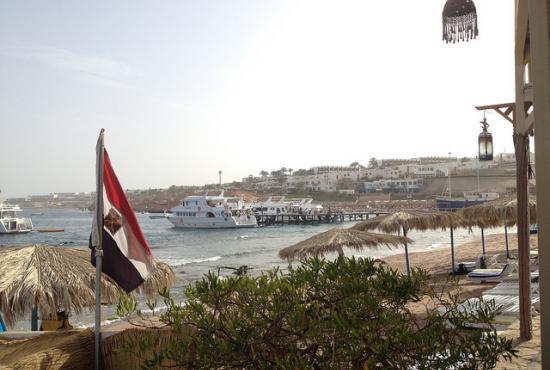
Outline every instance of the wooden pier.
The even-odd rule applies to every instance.
[[[387,211],[366,211],[364,212],[354,212],[311,214],[285,213],[274,215],[265,215],[259,212],[255,215],[259,226],[284,225],[311,225],[337,223],[361,221],[376,217],[382,214],[387,214]]]

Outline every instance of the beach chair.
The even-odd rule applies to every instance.
[[[497,282],[502,281],[505,277],[511,273],[512,269],[512,264],[507,264],[501,269],[477,269],[469,273],[468,274],[468,278],[472,281],[477,283],[486,282]]]
[[[498,294],[494,295],[490,294],[484,294],[482,298],[486,301],[493,300],[497,306],[501,311],[501,315],[512,315],[517,316],[519,313],[519,296],[515,295],[502,295]],[[531,298],[532,306],[537,305],[540,301],[540,295],[532,295]]]
[[[458,263],[458,268],[456,272],[456,275],[465,275],[475,270],[476,269],[482,268],[486,268],[486,265],[485,256],[480,256],[475,260],[477,261],[465,261]]]
[[[482,307],[482,302],[480,298],[471,298],[459,304],[456,308],[456,312],[465,314],[466,313],[473,315]],[[496,316],[492,324],[497,330],[503,330],[514,321],[510,319],[510,315],[501,315]],[[460,327],[467,329],[489,329],[491,325],[482,323],[470,322],[463,322]],[[446,307],[438,306],[434,311],[440,315],[445,315],[449,313]],[[446,325],[449,327],[456,327],[456,323],[453,323],[453,320],[447,320]],[[495,301],[495,308],[502,310],[502,305]],[[488,300],[484,298],[484,302],[488,304]]]

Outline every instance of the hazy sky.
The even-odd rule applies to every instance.
[[[448,45],[441,41],[441,12],[445,1],[386,0],[382,1],[221,0],[167,1],[17,1],[0,3],[0,131],[2,154],[0,162],[0,188],[4,197],[67,191],[88,191],[94,189],[95,145],[100,128],[106,128],[106,146],[124,188],[166,187],[175,184],[200,184],[217,182],[217,170],[223,170],[223,181],[239,180],[247,175],[283,167],[296,169],[322,165],[346,165],[354,161],[367,164],[370,157],[382,158],[439,155],[475,156],[481,115],[473,106],[514,100],[513,60],[514,24],[513,1],[476,1],[481,35],[474,42]],[[511,125],[493,113],[489,118],[497,152],[513,150]]]

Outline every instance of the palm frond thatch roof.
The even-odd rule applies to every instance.
[[[0,368],[5,369],[61,369],[65,370],[90,369],[94,368],[94,335],[93,331],[89,329],[83,330],[67,330],[45,333],[42,335],[29,339],[9,341],[0,346]]]
[[[57,310],[61,308],[78,314],[86,308],[95,306],[95,269],[90,262],[90,254],[88,250],[38,245],[19,247],[0,247],[0,260],[2,264],[0,271],[0,310],[7,325],[11,326],[14,322],[23,318],[30,313],[33,307],[37,307],[40,317],[55,316]],[[157,267],[136,293],[142,292],[150,294],[163,287],[171,285],[175,279],[175,275],[169,266],[157,261]],[[100,283],[102,303],[115,303],[120,291],[118,286],[107,276],[103,275]]]
[[[507,226],[514,226],[517,222],[517,198],[507,197],[465,208],[460,211],[463,217],[465,226],[474,226],[493,227],[506,225]],[[533,224],[537,223],[537,214],[536,197],[529,197],[529,213],[530,223]]]
[[[279,251],[279,258],[287,260],[299,259],[310,255],[317,256],[322,256],[327,253],[334,252],[341,252],[343,247],[352,248],[356,250],[360,250],[366,247],[371,248],[377,248],[384,246],[389,248],[399,246],[407,242],[412,243],[411,239],[394,235],[372,233],[350,229],[339,228],[335,228],[319,234]]]
[[[353,226],[351,229],[363,231],[377,229],[387,233],[392,233],[397,232],[401,229],[422,231],[440,229],[445,229],[452,226],[458,226],[462,224],[462,217],[458,214],[453,212],[431,211],[418,211],[412,210],[410,211],[400,211],[386,215],[382,215],[372,219],[360,222]]]

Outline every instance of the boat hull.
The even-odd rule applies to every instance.
[[[0,220],[0,234],[23,234],[31,232],[33,229],[32,222],[27,219],[13,219],[9,220]]]
[[[436,199],[436,205],[438,210],[446,211],[450,211],[464,208],[484,203],[488,200],[476,199]]]
[[[0,230],[0,234],[25,234],[30,232],[33,230],[28,229],[26,230],[11,230],[7,231],[3,230]]]
[[[214,219],[206,221],[199,220],[195,219],[191,219],[187,220],[181,217],[166,217],[172,223],[174,227],[178,228],[193,229],[226,229],[249,228],[253,228],[257,226],[257,223],[255,217],[253,217],[249,220],[243,221],[236,220],[232,218],[222,219]]]

